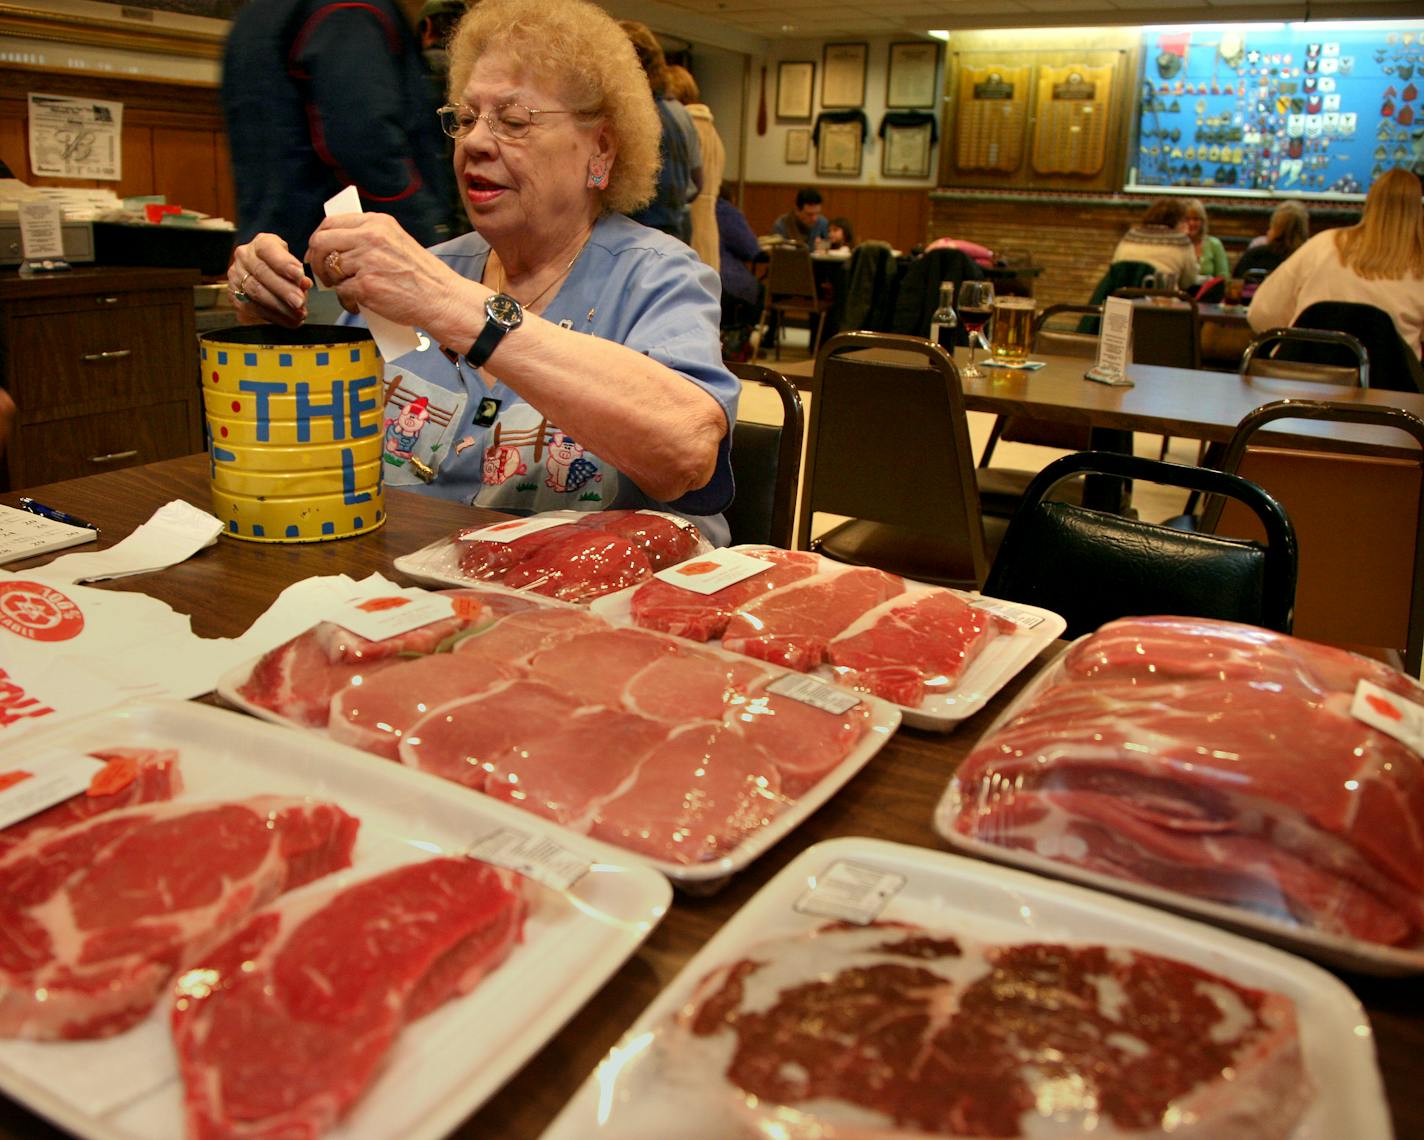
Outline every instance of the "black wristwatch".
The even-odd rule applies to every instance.
[[[523,315],[522,308],[515,298],[505,293],[496,293],[485,301],[486,322],[482,330],[465,356],[465,360],[471,367],[478,368],[484,365],[494,352],[504,336],[522,323]]]

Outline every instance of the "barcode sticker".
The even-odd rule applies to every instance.
[[[803,674],[788,673],[778,678],[767,686],[767,691],[790,698],[829,713],[841,714],[861,703],[860,698],[850,693]]]
[[[1417,754],[1424,755],[1424,707],[1364,679],[1358,682],[1350,710],[1354,717],[1398,740]]]
[[[590,865],[588,861],[549,839],[513,828],[500,828],[474,842],[466,851],[466,855],[513,871],[560,891],[568,890],[588,872]]]
[[[79,753],[66,751],[28,755],[0,768],[0,830],[87,791],[94,777],[104,766],[104,761]]]
[[[974,607],[1008,619],[1023,629],[1034,629],[1046,620],[1042,613],[1030,611],[1005,601],[980,597],[976,597],[971,600]]]
[[[536,517],[500,522],[462,536],[460,541],[483,541],[503,543],[512,542],[522,537],[555,527],[574,525],[568,518],[543,518]]]
[[[684,589],[703,595],[710,595],[772,568],[774,563],[726,548],[721,548],[701,556],[656,572],[655,577]]]
[[[864,925],[876,920],[887,904],[904,886],[907,880],[901,875],[842,861],[833,864],[814,879],[809,887],[796,902],[794,909],[799,913],[842,920]]]
[[[448,619],[455,613],[451,597],[410,589],[402,593],[373,598],[353,599],[330,616],[331,621],[354,634],[372,641],[385,640],[438,621]]]

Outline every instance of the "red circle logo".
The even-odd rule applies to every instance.
[[[31,581],[0,582],[0,627],[28,640],[47,642],[66,641],[78,636],[84,628],[84,618],[81,610],[70,598],[49,586]]]

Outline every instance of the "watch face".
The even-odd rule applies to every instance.
[[[495,321],[507,329],[512,329],[518,326],[522,321],[522,308],[514,298],[506,294],[496,294],[487,301],[486,306],[487,314]]]

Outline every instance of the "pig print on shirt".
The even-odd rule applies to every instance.
[[[555,429],[550,437],[545,465],[548,476],[544,485],[557,492],[566,493],[576,491],[591,481],[599,481],[601,477],[596,464],[584,458],[585,449],[566,433]]]
[[[421,396],[411,401],[394,416],[385,421],[385,452],[404,459],[409,459],[417,446],[421,431],[429,421],[430,415],[427,397]]]

